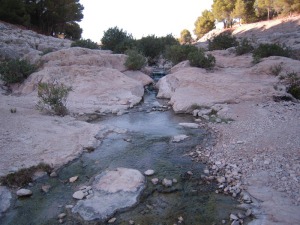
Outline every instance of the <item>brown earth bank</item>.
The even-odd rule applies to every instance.
[[[286,93],[285,85],[277,78],[291,72],[300,73],[300,61],[287,58],[274,56],[264,59],[258,64],[252,64],[252,54],[236,56],[231,49],[211,52],[216,58],[217,64],[213,71],[190,67],[188,62],[183,62],[171,69],[172,73],[164,77],[157,83],[158,97],[170,99],[169,103],[177,113],[193,113],[197,122],[207,124],[219,137],[216,145],[211,148],[203,149],[198,148],[190,154],[194,159],[208,160],[207,174],[219,176],[220,192],[235,195],[234,188],[241,190],[251,196],[250,207],[255,218],[250,224],[300,224],[300,218],[300,106],[299,102]],[[90,50],[78,48],[69,48],[64,44],[55,44],[56,51],[41,56],[41,50],[31,43],[37,37],[30,31],[21,34],[16,29],[6,24],[0,24],[0,42],[7,50],[0,53],[1,57],[14,56],[14,52],[35,62],[41,62],[42,67],[28,78],[23,85],[13,87],[13,93],[7,94],[6,87],[1,84],[0,109],[0,155],[0,176],[42,162],[58,167],[75,158],[86,149],[97,145],[96,135],[101,126],[78,121],[76,117],[93,114],[112,113],[121,114],[141,101],[143,94],[143,87],[153,81],[148,76],[140,72],[126,71],[123,65],[126,55],[113,55],[106,51]],[[72,115],[65,117],[59,117],[42,114],[34,108],[37,101],[36,86],[39,81],[57,81],[75,87],[67,102]],[[264,42],[274,36],[270,35],[276,33],[276,40],[287,40],[296,51],[300,42],[300,16],[283,19],[278,23],[273,22],[241,26],[242,33],[258,34],[257,42]],[[282,70],[278,77],[272,74],[272,68],[281,64]],[[226,182],[232,185],[229,189],[225,187]],[[16,113],[11,113],[11,109],[16,109]],[[60,41],[51,42],[51,46]],[[41,44],[37,47],[48,47]],[[265,29],[258,29],[259,25]],[[291,99],[283,102],[282,99]]]

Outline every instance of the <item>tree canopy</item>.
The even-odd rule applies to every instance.
[[[194,33],[197,37],[197,39],[200,39],[205,34],[211,30],[215,28],[215,21],[214,16],[212,12],[207,10],[204,10],[201,16],[197,18],[196,23],[195,21],[195,26]]]
[[[192,37],[190,31],[186,29],[185,29],[181,31],[180,36],[180,43],[183,44],[188,44],[192,43]]]
[[[82,31],[77,22],[80,22],[82,20],[83,16],[82,12],[84,8],[79,2],[79,0],[0,0],[0,19],[4,21],[22,25],[35,29],[47,35],[56,35],[60,33],[64,33],[68,38],[73,39],[80,39]]]

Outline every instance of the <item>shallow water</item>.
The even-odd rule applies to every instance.
[[[140,199],[139,204],[132,208],[114,215],[117,219],[114,224],[129,224],[129,220],[133,220],[137,224],[143,225],[158,224],[177,224],[179,216],[183,218],[183,224],[210,224],[215,223],[220,224],[222,219],[228,219],[230,212],[235,211],[236,202],[232,198],[213,193],[216,188],[214,184],[207,184],[201,180],[201,174],[203,174],[204,164],[193,162],[188,155],[189,151],[199,144],[208,145],[213,141],[209,132],[203,129],[191,129],[178,126],[182,122],[193,122],[193,117],[186,115],[176,115],[170,111],[145,113],[152,107],[155,100],[153,92],[145,96],[144,103],[128,113],[118,117],[114,116],[104,117],[97,121],[105,127],[113,127],[116,132],[111,131],[105,133],[105,137],[99,147],[91,153],[85,153],[79,158],[70,163],[60,170],[58,179],[45,177],[38,180],[33,187],[29,187],[33,192],[32,198],[15,199],[11,210],[0,220],[0,224],[58,224],[57,215],[63,212],[67,213],[64,224],[107,224],[99,221],[85,222],[65,208],[66,205],[75,205],[77,201],[72,198],[72,194],[83,184],[88,185],[93,181],[93,177],[107,169],[114,169],[118,167],[124,167],[136,169],[143,172],[149,169],[155,170],[155,174],[151,177],[147,177],[147,185]],[[172,187],[167,188],[160,185],[154,185],[150,182],[153,177],[178,180]],[[172,136],[185,133],[189,138],[179,143],[171,142]],[[52,186],[49,193],[41,193],[41,187],[44,183]],[[69,177],[79,175],[79,180],[72,184],[68,182]],[[194,173],[189,176],[188,171]]]

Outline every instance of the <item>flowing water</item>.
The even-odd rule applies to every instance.
[[[178,218],[182,219],[181,224],[197,225],[204,224],[221,224],[222,219],[228,219],[230,213],[237,210],[235,201],[230,197],[214,193],[215,183],[208,184],[201,179],[205,165],[193,161],[187,154],[197,145],[211,145],[214,140],[206,129],[198,129],[184,128],[178,124],[182,122],[193,122],[193,118],[188,115],[177,115],[170,111],[151,111],[158,103],[153,92],[145,94],[144,103],[122,116],[107,116],[95,121],[107,128],[98,134],[104,138],[96,151],[84,154],[58,171],[59,176],[55,178],[43,177],[36,181],[30,189],[34,192],[31,198],[15,199],[11,208],[6,214],[4,218],[0,219],[0,224],[32,225],[37,224],[59,224],[57,217],[62,212],[67,214],[63,224],[108,224],[104,222],[96,221],[88,222],[84,221],[77,215],[72,214],[71,209],[66,209],[65,205],[75,205],[77,201],[72,198],[72,194],[78,190],[78,186],[83,184],[88,185],[92,182],[94,176],[107,169],[114,169],[118,167],[134,168],[142,172],[152,168],[156,173],[147,179],[147,185],[141,196],[138,204],[131,208],[115,214],[116,222],[113,224],[129,224],[130,219],[140,225],[170,225],[178,223]],[[165,178],[178,180],[170,187],[165,187],[161,184],[153,185],[151,180],[154,176],[161,180]],[[182,134],[188,135],[187,139],[178,143],[171,142],[173,136]],[[41,187],[46,184],[52,186],[47,194],[41,191]],[[73,183],[69,183],[68,178],[79,175],[79,180]]]

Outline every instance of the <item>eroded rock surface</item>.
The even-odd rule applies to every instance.
[[[145,179],[143,175],[138,171],[133,169],[121,168],[117,168],[116,170],[106,171],[95,177],[95,179],[92,185],[93,195],[91,198],[79,201],[72,210],[73,213],[78,213],[83,219],[88,221],[96,219],[100,219],[102,221],[106,220],[118,210],[127,208],[132,206],[138,202],[138,198],[145,186]]]

